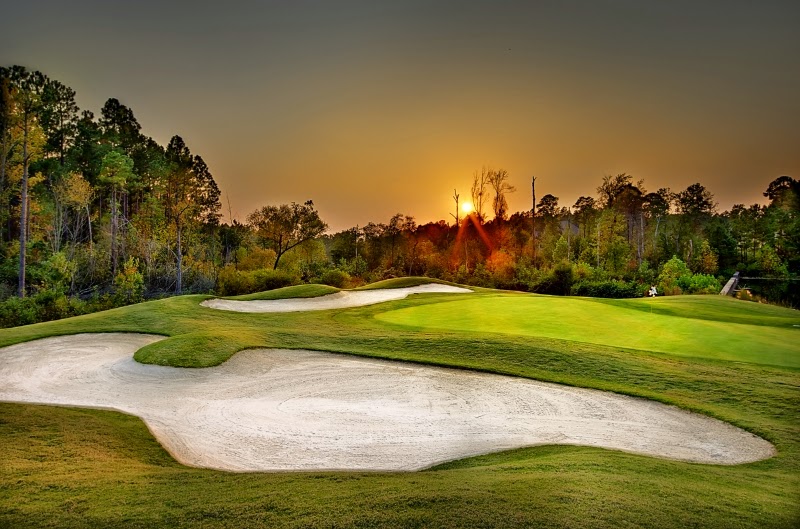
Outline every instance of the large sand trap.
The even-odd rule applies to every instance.
[[[0,349],[0,400],[112,408],[140,416],[176,460],[189,465],[237,471],[351,469],[356,470],[416,470],[447,460],[529,445],[562,444],[595,446],[702,463],[735,464],[764,459],[774,454],[772,445],[758,437],[720,421],[658,403],[610,393],[466,371],[298,350],[252,350],[240,352],[222,366],[205,369],[182,369],[139,364],[131,358],[135,350],[162,337],[132,334],[88,334],[44,339]]]
[[[220,299],[213,299],[204,301],[200,304],[206,307],[223,310],[254,313],[281,312],[291,312],[348,308],[362,306],[403,299],[412,294],[425,293],[472,293],[469,289],[440,284],[431,283],[412,287],[385,289],[341,291],[336,293],[312,298],[294,298],[275,300],[263,300],[243,301]]]

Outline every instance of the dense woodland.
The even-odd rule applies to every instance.
[[[719,212],[712,193],[699,182],[677,192],[666,188],[648,191],[643,181],[626,174],[598,177],[598,189],[567,206],[547,192],[537,200],[535,210],[509,213],[506,198],[515,191],[503,169],[482,168],[464,183],[470,192],[455,193],[449,219],[419,225],[413,217],[397,213],[385,223],[372,223],[330,235],[311,201],[265,206],[249,214],[244,222],[223,222],[220,191],[206,163],[176,134],[165,147],[143,134],[133,111],[116,99],[108,99],[97,116],[76,106],[74,90],[39,72],[16,66],[0,69],[0,325],[9,326],[69,316],[166,295],[189,293],[241,294],[303,282],[320,282],[342,287],[397,276],[422,275],[468,284],[555,294],[612,297],[642,296],[652,284],[663,294],[716,293],[735,270],[751,276],[793,278],[800,269],[800,182],[788,176],[777,176],[763,193],[770,204],[736,205],[729,211]],[[463,202],[474,203],[474,212],[462,213]]]

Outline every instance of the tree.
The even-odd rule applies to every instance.
[[[800,181],[794,179],[788,176],[780,176],[774,180],[769,184],[767,189],[762,195],[769,198],[772,204],[785,200],[786,193],[790,193],[796,195],[800,194]]]
[[[545,194],[540,200],[536,207],[537,207],[539,213],[543,217],[549,219],[554,219],[558,214],[558,198],[551,194]]]
[[[585,196],[582,196],[578,198],[573,206],[578,224],[582,228],[581,232],[584,238],[589,237],[589,223],[596,213],[595,205],[596,203],[594,198]]]
[[[475,171],[473,175],[473,182],[471,188],[471,197],[475,215],[478,219],[482,223],[485,217],[483,212],[487,196],[486,189],[489,182],[489,176],[492,172],[492,170],[484,167],[479,171]]]
[[[12,133],[12,125],[14,116],[12,113],[12,102],[11,98],[12,90],[9,68],[0,67],[0,194],[2,194],[3,206],[8,209],[0,212],[0,234],[7,223],[5,222],[11,214],[9,205],[8,194],[6,191],[6,184],[7,168],[15,143]],[[1,240],[6,240],[3,236]]]
[[[127,183],[133,175],[133,161],[123,153],[117,150],[113,150],[104,157],[101,171],[99,177],[100,182],[108,184],[110,189],[111,229],[111,245],[112,277],[116,277],[118,268],[119,256],[118,240],[119,232],[119,213],[120,207],[119,200],[121,195],[125,193]]]
[[[176,241],[176,294],[182,294],[183,264],[183,234],[187,224],[198,223],[210,223],[216,225],[219,219],[220,199],[220,192],[207,166],[201,157],[192,155],[182,138],[176,135],[170,141],[165,152],[167,164],[164,199],[165,213],[170,223],[175,227]]]
[[[413,217],[398,213],[391,218],[382,235],[388,239],[390,250],[390,259],[388,265],[389,269],[395,267],[395,255],[399,240],[404,231],[413,231],[416,227],[416,223]]]
[[[508,215],[508,206],[506,194],[516,191],[515,187],[508,183],[509,175],[507,171],[502,169],[489,171],[488,181],[494,192],[493,207],[495,219],[506,220]]]
[[[318,236],[326,230],[327,226],[320,218],[313,205],[313,201],[309,200],[302,204],[293,203],[276,206],[265,206],[248,215],[247,222],[254,229],[261,240],[270,245],[276,253],[276,258],[273,269],[277,269],[281,257],[288,251],[302,243]]]
[[[693,217],[710,216],[714,211],[716,207],[713,196],[704,186],[699,183],[695,183],[687,187],[687,189],[678,193],[676,199],[679,213]]]
[[[3,71],[3,76],[8,75],[11,87],[10,102],[12,113],[16,114],[14,124],[21,136],[22,156],[21,154],[22,172],[20,199],[20,245],[17,296],[25,297],[26,277],[26,254],[28,231],[28,209],[29,203],[28,190],[29,168],[32,156],[34,152],[31,148],[31,137],[34,129],[38,127],[37,121],[42,111],[42,93],[47,82],[47,78],[39,71],[29,72],[23,67],[17,65]]]
[[[71,167],[79,172],[94,186],[97,182],[97,177],[102,166],[102,159],[108,148],[99,144],[102,134],[99,126],[94,119],[94,114],[90,111],[84,110],[76,124],[76,134],[73,145],[68,154]]]
[[[716,208],[716,204],[713,199],[713,195],[699,182],[691,185],[676,195],[676,205],[680,215],[676,237],[676,246],[687,262],[692,262],[694,253],[695,241],[701,238],[703,225],[709,221]],[[686,250],[682,251],[685,246]]]
[[[75,101],[75,91],[55,80],[48,80],[44,87],[42,95],[43,108],[41,115],[41,122],[46,138],[48,152],[54,155],[60,166],[64,166],[66,162],[66,156],[68,149],[77,135],[78,113],[79,109]]]
[[[135,147],[142,141],[141,128],[131,109],[121,103],[115,98],[110,98],[106,102],[101,110],[101,116],[99,123],[105,140],[115,148],[121,148],[128,156],[132,156]]]
[[[454,199],[455,203],[455,215],[451,214],[449,215],[453,216],[455,222],[454,226],[459,228],[460,224],[460,219],[459,198],[460,196],[454,188],[454,193],[452,198]]]
[[[64,217],[63,224],[69,236],[70,245],[68,259],[73,262],[78,244],[78,240],[82,233],[85,219],[88,226],[90,255],[92,253],[91,220],[89,208],[94,192],[92,187],[79,173],[71,173],[57,183],[53,190],[58,202],[64,206]],[[75,274],[72,274],[70,288],[70,292],[74,291],[75,283]],[[71,223],[69,216],[70,212],[73,216]]]
[[[613,206],[615,201],[625,188],[632,186],[637,187],[641,187],[641,181],[634,185],[632,181],[632,176],[625,173],[622,173],[615,176],[608,175],[604,176],[602,184],[596,189],[599,196],[599,201],[603,207],[609,207]]]

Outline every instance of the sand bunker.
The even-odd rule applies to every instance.
[[[469,289],[440,284],[432,283],[413,287],[387,289],[343,291],[328,295],[311,298],[295,298],[276,300],[265,300],[243,301],[220,299],[214,299],[203,301],[200,305],[216,309],[240,312],[260,313],[275,312],[289,312],[336,309],[356,307],[403,299],[412,294],[425,293],[472,293]]]
[[[418,470],[439,462],[518,447],[545,444],[564,444],[594,446],[702,463],[735,464],[764,459],[774,454],[774,447],[762,439],[723,422],[650,401],[602,392],[495,375],[307,351],[287,350],[252,350],[240,352],[222,366],[205,369],[182,369],[139,364],[131,358],[137,349],[162,337],[121,334],[89,334],[50,338],[0,349],[0,400],[111,408],[140,416],[165,448],[180,462],[195,466],[237,471],[318,470]]]

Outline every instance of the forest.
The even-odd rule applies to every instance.
[[[646,189],[644,181],[628,174],[598,176],[598,187],[568,206],[548,192],[533,201],[531,210],[509,213],[507,199],[514,190],[507,170],[483,167],[464,180],[469,192],[454,192],[452,211],[436,222],[419,223],[411,216],[400,214],[332,234],[310,200],[287,204],[265,205],[241,220],[224,218],[220,191],[205,161],[176,134],[165,147],[144,134],[132,110],[115,98],[107,99],[98,116],[77,106],[74,90],[40,72],[12,65],[0,68],[0,326],[14,326],[67,317],[165,296],[195,293],[238,295],[310,281],[344,288],[391,277],[424,276],[470,285],[553,294],[610,297],[642,297],[653,284],[661,294],[717,293],[734,271],[753,277],[795,279],[800,268],[800,181],[778,174],[763,192],[768,204],[737,205],[720,213],[712,192],[699,182],[682,190]]]

